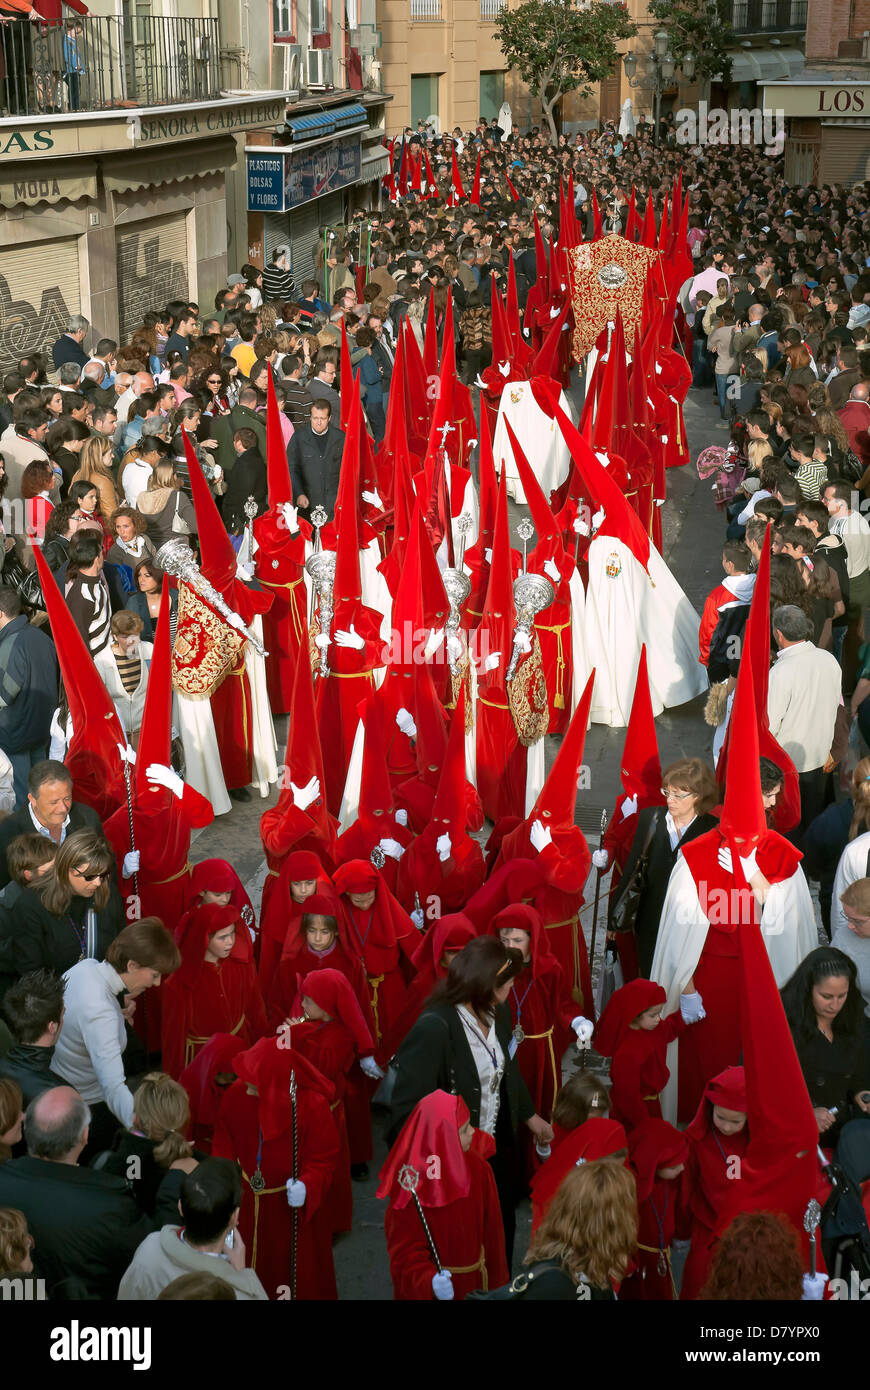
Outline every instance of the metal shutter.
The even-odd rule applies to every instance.
[[[816,182],[819,148],[819,141],[796,140],[791,138],[785,143],[784,162],[784,176],[789,186],[801,186]]]
[[[18,247],[4,247],[0,253],[0,290],[3,298],[3,332],[0,336],[0,373],[16,368],[21,357],[40,351],[47,353],[51,373],[51,347],[66,329],[69,316],[81,312],[78,246],[76,237],[60,240],[46,240]]]
[[[291,267],[297,286],[306,278],[322,278],[315,265],[323,228],[343,221],[344,215],[343,193],[339,191],[307,203],[286,214],[264,214],[264,243],[265,263],[269,264],[274,247],[289,242],[291,248]]]
[[[821,134],[820,175],[822,181],[850,186],[867,178],[870,165],[870,129],[853,121],[847,125],[833,126],[823,123]]]
[[[185,213],[175,213],[140,222],[123,231],[119,229],[116,236],[117,270],[121,343],[128,342],[133,330],[141,324],[147,310],[164,307],[171,299],[186,299],[188,295],[188,262],[186,217]]]

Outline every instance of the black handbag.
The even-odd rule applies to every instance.
[[[573,1279],[562,1268],[561,1261],[555,1260],[539,1261],[523,1271],[512,1280],[510,1284],[498,1289],[486,1291],[475,1290],[466,1295],[465,1301],[512,1301],[523,1298],[531,1285],[544,1283],[553,1290],[552,1297],[565,1296],[568,1289],[573,1291],[575,1287]]]
[[[628,880],[621,884],[618,896],[612,905],[608,917],[608,932],[624,932],[634,930],[641,899],[646,889],[647,884],[649,853],[658,822],[660,808],[657,808],[651,817],[639,858]]]

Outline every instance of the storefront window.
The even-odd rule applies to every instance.
[[[497,117],[504,100],[504,83],[505,75],[504,71],[496,71],[486,72],[480,71],[479,101],[479,115],[485,118],[488,122]]]

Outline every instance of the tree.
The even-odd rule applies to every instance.
[[[632,37],[638,32],[624,5],[594,0],[585,8],[577,8],[572,0],[525,0],[515,9],[503,9],[494,27],[508,65],[517,71],[532,93],[539,98],[555,146],[558,138],[553,112],[562,97],[568,91],[579,89],[583,95],[589,95],[593,87],[608,77],[618,59],[615,45],[620,40]]]
[[[693,53],[696,61],[696,79],[700,84],[716,79],[728,85],[731,73],[731,57],[727,49],[736,42],[731,26],[732,0],[649,0],[649,12],[652,18],[665,26],[668,30],[670,51],[678,65],[687,52]]]

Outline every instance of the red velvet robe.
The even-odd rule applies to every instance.
[[[369,1010],[363,1012],[374,1020],[375,1055],[381,1065],[389,1059],[383,1052],[383,1040],[388,1036],[405,1007],[407,984],[414,976],[413,956],[419,939],[410,919],[395,906],[400,927],[407,924],[405,932],[397,933],[393,945],[372,944],[372,937],[377,938],[379,924],[374,920],[379,908],[377,898],[372,909],[365,913],[353,907],[345,894],[340,899],[346,923],[346,939],[350,948],[360,960],[366,973],[369,990]]]
[[[442,863],[434,846],[439,832],[434,827],[415,840],[399,861],[397,878],[396,897],[409,912],[415,907],[414,897],[416,892],[424,909],[430,897],[439,900],[439,917],[460,910],[483,883],[485,870],[482,852],[478,843],[466,834],[454,840],[450,858]]]
[[[268,1012],[270,1029],[275,1029],[288,1017],[292,1017],[299,981],[311,971],[321,969],[336,969],[345,976],[353,989],[373,1038],[375,1034],[368,983],[362,964],[337,941],[326,954],[316,954],[305,945],[293,955],[282,957],[272,976],[272,985],[267,995]],[[373,1156],[370,1098],[372,1089],[370,1081],[355,1067],[347,1078],[344,1094],[344,1110],[351,1164],[368,1162]],[[322,1067],[315,1057],[311,1056],[312,1061],[339,1089],[336,1077]],[[299,1030],[294,1028],[293,1035],[295,1047]]]
[[[191,830],[210,824],[214,818],[211,803],[186,783],[182,799],[163,789],[160,794],[148,793],[147,809],[133,796],[133,819],[135,845],[140,854],[140,869],[137,877],[138,893],[137,917],[156,916],[173,932],[186,907],[190,873],[189,851]],[[131,848],[128,810],[125,805],[104,822],[103,831],[116,856],[120,892],[128,907],[133,907],[134,883],[122,876],[123,858]],[[160,1049],[163,990],[150,989],[139,998],[133,1025],[150,1052]]]
[[[218,1113],[212,1149],[213,1155],[238,1161],[242,1170],[242,1201],[239,1225],[246,1248],[248,1266],[253,1268],[271,1299],[279,1299],[290,1283],[290,1257],[293,1235],[293,1211],[287,1203],[286,1183],[292,1172],[292,1141],[290,1133],[262,1143],[259,1164],[266,1189],[258,1196],[251,1191],[250,1180],[257,1167],[259,1141],[258,1098],[247,1093],[246,1082],[239,1080],[228,1090]],[[304,1301],[337,1299],[332,1249],[332,1225],[326,1200],[339,1154],[339,1139],[328,1101],[323,1096],[300,1085],[297,1092],[298,1178],[306,1184],[306,1203],[298,1210],[297,1299]]]
[[[310,851],[318,856],[326,873],[333,868],[334,833],[324,840],[315,818],[295,805],[292,799],[292,790],[288,784],[280,791],[277,803],[262,814],[260,825],[260,833],[268,868],[261,903],[261,946],[260,971],[264,970],[263,952],[269,940],[278,941],[278,949],[267,965],[276,964],[286,932],[287,919],[292,907],[289,885],[283,865],[288,855],[296,850]],[[278,894],[273,907],[273,894]]]
[[[425,1216],[443,1266],[453,1272],[454,1297],[457,1302],[474,1290],[504,1287],[510,1277],[506,1261],[503,1226],[495,1182],[489,1163],[472,1151],[465,1155],[471,1178],[471,1186],[467,1196],[443,1207],[425,1207]],[[410,1202],[398,1211],[390,1204],[385,1215],[385,1228],[395,1300],[399,1301],[416,1300],[434,1300],[431,1280],[437,1271],[415,1205]]]
[[[687,1193],[691,1216],[691,1246],[684,1269],[680,1294],[680,1300],[697,1300],[709,1274],[716,1241],[716,1231],[721,1211],[735,1179],[728,1177],[728,1160],[733,1156],[742,1159],[746,1152],[749,1140],[748,1127],[728,1137],[714,1130],[711,1123],[707,1133],[698,1141],[689,1136],[689,1156],[686,1169]]]
[[[667,1083],[670,1073],[666,1063],[666,1051],[669,1043],[684,1033],[687,1027],[679,1010],[662,1020],[653,1030],[630,1029],[613,1057],[611,1067],[611,1118],[624,1125],[627,1132],[649,1118],[662,1118],[659,1094]]]
[[[265,1011],[253,965],[231,957],[218,963],[204,961],[194,989],[189,989],[178,983],[176,976],[169,976],[163,989],[162,1048],[162,1069],[176,1079],[214,1033],[231,1033],[252,1045],[268,1032]]]
[[[651,1193],[638,1204],[638,1247],[632,1271],[623,1281],[619,1290],[619,1301],[673,1301],[677,1296],[670,1266],[669,1254],[672,1241],[682,1236],[686,1225],[683,1176],[673,1179],[656,1178]],[[660,1252],[665,1256],[665,1273],[660,1271]]]
[[[498,864],[503,864],[518,858],[536,860],[547,880],[530,899],[541,915],[546,930],[549,952],[558,960],[579,1012],[594,1020],[594,1002],[586,943],[578,921],[578,914],[584,903],[583,890],[588,875],[591,858],[585,838],[579,829],[553,830],[553,840],[540,854],[532,847],[527,826],[524,820],[517,828],[504,837]]]
[[[313,1021],[293,1026],[291,1030],[292,1046],[308,1059],[335,1088],[335,1098],[330,1107],[338,1138],[339,1150],[333,1172],[333,1181],[324,1200],[324,1217],[328,1214],[333,1233],[350,1232],[353,1222],[353,1197],[350,1170],[350,1155],[345,1104],[352,1071],[359,1073],[353,1037],[339,1019],[328,1022]]]
[[[381,615],[359,602],[339,599],[331,626],[333,640],[326,653],[327,665],[331,673],[328,677],[317,676],[315,684],[316,705],[326,784],[323,790],[330,813],[336,817],[339,813],[350,759],[359,719],[358,705],[371,691],[373,680],[372,671],[383,664],[383,645],[380,639]],[[352,621],[359,636],[366,640],[363,650],[337,645],[333,636],[338,629],[348,630]]]
[[[267,651],[266,672],[269,701],[273,714],[290,712],[296,665],[301,651],[308,652],[308,623],[303,568],[305,556],[305,538],[301,530],[290,534],[279,511],[271,510],[254,521],[254,535],[260,549],[257,554],[257,580],[275,597],[272,606],[263,616],[264,645]]]
[[[525,1034],[524,1040],[517,1046],[516,1059],[537,1113],[548,1120],[552,1113],[556,1094],[561,1086],[561,1059],[572,1038],[569,1021],[576,1016],[576,1008],[566,988],[562,968],[547,969],[533,977],[528,963],[513,983],[507,1002],[510,1006],[512,1027],[520,1026]]]

